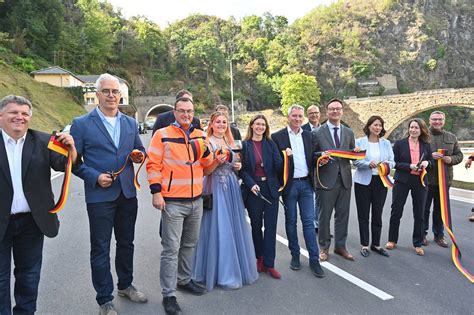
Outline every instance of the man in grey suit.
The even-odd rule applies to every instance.
[[[349,260],[354,260],[354,257],[347,251],[346,246],[352,181],[351,168],[349,159],[334,157],[328,157],[321,160],[321,164],[319,167],[319,179],[315,176],[315,185],[320,200],[319,231],[320,261],[327,261],[329,258],[329,249],[331,241],[330,228],[330,220],[334,208],[335,214],[335,246],[334,253],[338,254]],[[326,105],[328,121],[312,133],[313,147],[313,151],[316,158],[323,156],[327,156],[327,150],[342,149],[351,150],[355,148],[355,140],[353,132],[351,129],[341,124],[341,120],[343,112],[343,101],[338,99],[332,99]]]

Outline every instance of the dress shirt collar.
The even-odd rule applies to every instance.
[[[25,141],[27,132],[20,138],[17,140],[16,140],[11,137],[3,130],[1,130],[1,131],[5,145],[10,142],[15,144],[19,143],[23,143]]]
[[[328,126],[331,131],[336,127],[340,129],[339,130],[341,129],[341,125],[339,122],[339,125],[336,125],[332,124],[329,120],[326,122]]]
[[[102,111],[101,111],[99,106],[97,106],[96,109],[97,112],[102,121],[106,121],[106,117]],[[119,111],[118,111],[116,116],[115,117],[120,120],[120,119],[122,115],[123,114]]]
[[[301,127],[300,127],[298,132],[297,133],[293,132],[293,131],[288,125],[287,128],[289,134],[297,135],[301,135],[303,131]]]

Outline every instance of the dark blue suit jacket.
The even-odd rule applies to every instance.
[[[394,179],[403,183],[408,183],[410,175],[410,171],[411,158],[408,137],[400,140],[396,141],[393,147],[395,166],[396,171],[394,175]],[[433,160],[431,154],[430,144],[419,141],[420,151],[420,158],[422,154],[424,155],[422,160],[425,161],[425,160],[429,162],[428,168],[431,168],[433,164]],[[425,185],[427,180],[425,177]]]
[[[136,196],[136,191],[133,180],[134,176],[134,169],[132,161],[129,159],[124,170],[116,179],[110,187],[104,188],[98,185],[97,181],[100,174],[110,171],[118,171],[126,161],[126,157],[134,148],[146,153],[138,133],[137,121],[125,115],[121,115],[120,123],[121,129],[119,148],[116,148],[112,139],[95,109],[89,113],[74,119],[71,129],[71,135],[73,136],[78,154],[83,157],[83,163],[73,172],[78,176],[84,180],[86,203],[92,203],[112,201],[117,199],[122,191],[126,198],[131,198]]]
[[[312,150],[312,135],[310,131],[303,130],[302,135],[304,145],[306,162],[307,162],[308,171],[308,175],[310,179],[313,177],[314,169]],[[287,127],[286,127],[276,132],[271,136],[273,140],[276,144],[280,153],[287,148],[291,148],[291,145],[288,132]],[[294,169],[294,165],[293,156],[289,156],[289,177],[285,189],[281,192],[284,194],[289,191],[289,187],[291,187],[293,179]],[[280,180],[282,184],[283,167],[282,166],[280,174]],[[310,181],[313,186],[311,179]]]
[[[264,168],[270,192],[273,198],[278,198],[279,196],[278,190],[280,186],[280,183],[278,177],[279,170],[283,168],[283,162],[276,145],[272,140],[262,139],[262,156]],[[256,164],[254,147],[251,140],[247,141],[243,141],[242,146],[242,159],[241,157],[242,167],[238,175],[242,178],[244,184],[242,187],[244,201],[250,192],[251,193],[250,189],[256,184],[255,179],[255,170]]]

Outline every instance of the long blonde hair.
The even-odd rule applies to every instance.
[[[223,112],[217,111],[213,113],[212,113],[209,120],[208,128],[206,133],[208,138],[212,135],[213,135],[213,124],[217,118],[222,116],[226,118],[227,122],[227,128],[225,131],[224,135],[224,139],[227,144],[231,146],[234,145],[234,140],[231,132],[229,119],[227,114]]]

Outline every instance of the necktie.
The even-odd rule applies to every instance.
[[[337,127],[335,127],[333,128],[334,132],[334,139],[336,147],[337,148],[341,147],[340,146],[340,140],[337,132],[339,128]]]

